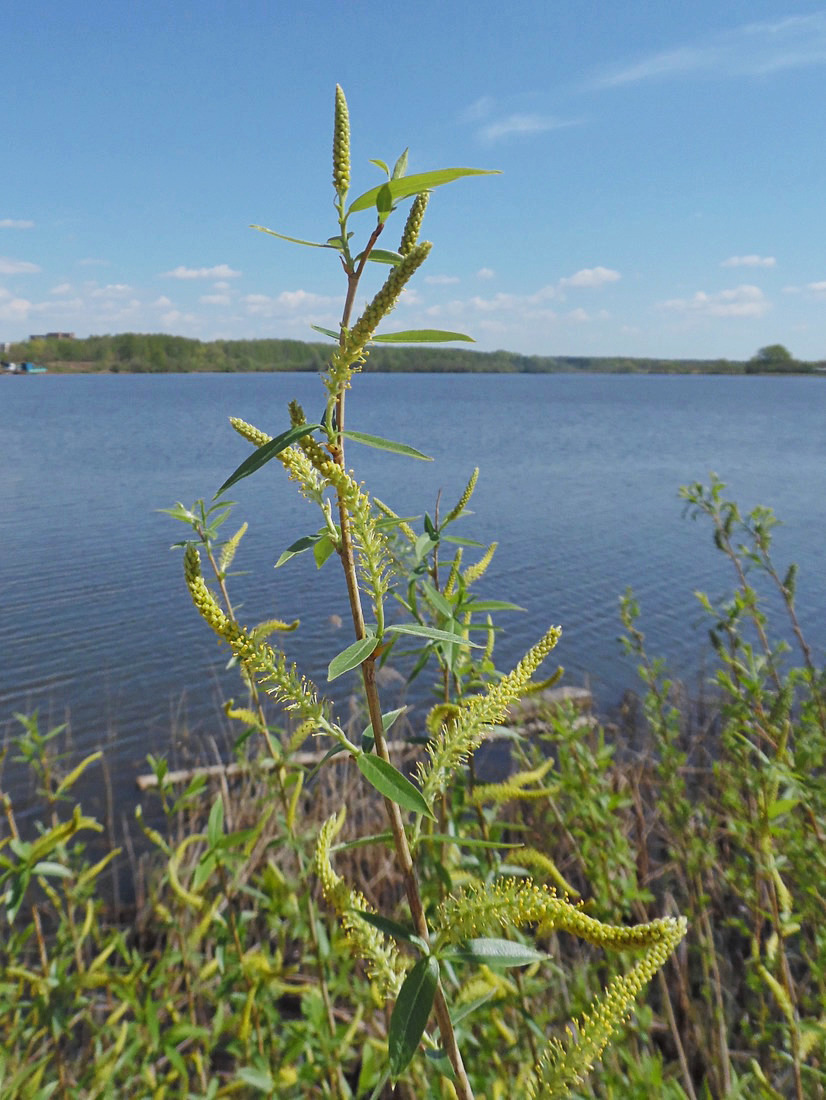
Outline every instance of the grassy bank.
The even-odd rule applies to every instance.
[[[720,496],[692,489],[688,498],[710,521],[736,582],[730,599],[706,606],[716,653],[713,694],[699,708],[647,653],[632,598],[623,607],[626,644],[638,659],[643,684],[625,705],[623,728],[610,730],[572,707],[550,707],[537,695],[518,724],[505,782],[478,783],[471,767],[431,828],[437,857],[423,886],[426,907],[477,882],[512,890],[543,884],[620,926],[669,912],[688,915],[689,936],[661,973],[591,1082],[570,1089],[579,1097],[826,1096],[826,938],[824,932],[826,694],[823,674],[800,635],[797,662],[772,642],[757,579],[780,589],[795,632],[794,570],[778,574],[769,555],[771,516],[760,509],[743,519]],[[413,1062],[395,1090],[381,1081],[389,1034],[378,969],[351,958],[354,927],[338,920],[320,891],[317,828],[343,804],[348,814],[330,852],[336,875],[359,886],[360,906],[404,919],[403,881],[384,847],[384,805],[345,756],[314,767],[273,717],[266,747],[248,712],[236,711],[238,774],[171,785],[165,761],[151,761],[158,788],[145,794],[135,826],[153,854],[119,862],[132,870],[136,908],[127,915],[111,908],[111,860],[95,841],[104,826],[85,816],[72,788],[103,766],[94,755],[67,774],[54,739],[28,719],[8,751],[33,770],[44,807],[36,831],[19,835],[11,797],[4,794],[0,870],[5,926],[0,956],[0,1091],[4,1097],[450,1096],[448,1081],[435,1088],[427,1059]],[[454,1011],[475,1092],[488,1097],[514,1095],[549,1035],[564,1035],[599,990],[628,967],[629,958],[609,955],[562,930],[540,929],[536,941],[549,956],[518,971],[455,969]]]

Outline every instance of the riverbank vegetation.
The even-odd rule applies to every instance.
[[[716,545],[734,569],[734,595],[722,602],[703,595],[716,661],[714,710],[706,714],[684,705],[660,663],[648,656],[633,595],[621,603],[626,647],[637,659],[644,688],[624,730],[613,730],[547,698],[562,670],[541,672],[561,633],[551,625],[511,670],[496,667],[497,618],[514,604],[477,595],[495,550],[460,535],[479,475],[473,471],[459,499],[418,517],[374,498],[344,460],[365,445],[408,460],[427,460],[411,444],[348,430],[344,402],[399,296],[429,254],[419,234],[431,190],[484,173],[463,167],[408,177],[404,152],[379,185],[350,200],[349,118],[343,92],[336,88],[333,156],[337,235],[316,247],[334,250],[347,282],[340,328],[328,346],[324,412],[315,423],[292,401],[279,435],[232,418],[251,451],[211,499],[168,509],[183,529],[183,578],[196,610],[229,651],[245,696],[225,709],[236,728],[234,773],[195,774],[181,790],[164,759],[149,759],[157,786],[135,817],[151,855],[131,858],[135,910],[126,918],[109,888],[122,852],[97,842],[105,827],[83,811],[82,789],[105,765],[100,752],[69,763],[56,752],[60,734],[23,715],[8,755],[34,776],[44,809],[32,828],[4,792],[0,863],[0,1095],[11,1097],[251,1097],[410,1098],[658,1096],[683,1100],[711,1096],[824,1096],[824,908],[826,703],[823,673],[798,627],[793,568],[779,574],[770,556],[773,515],[760,507],[742,517],[718,480],[683,490],[688,510],[711,525]],[[353,641],[329,657],[328,681],[353,675],[363,704],[362,720],[345,719],[285,656],[276,639],[298,623],[240,621],[231,581],[248,525],[233,527],[226,491],[270,462],[279,464],[312,513],[309,532],[282,551],[277,568],[311,552],[318,568],[340,568]],[[423,723],[406,729],[404,712],[382,707],[379,672],[400,659],[410,674],[433,683],[432,705]],[[775,589],[801,657],[795,664],[772,638],[757,581]],[[369,260],[388,273],[360,317],[350,317]],[[495,731],[510,749],[493,776],[480,775],[478,754]],[[395,208],[411,202],[394,250],[376,247]],[[370,211],[372,229],[357,253],[349,219]],[[429,331],[406,336],[427,343],[462,335]],[[118,838],[126,854],[137,851],[129,829]]]
[[[826,897],[826,677],[796,621],[794,568],[778,570],[771,557],[772,514],[758,508],[743,517],[717,482],[684,490],[687,505],[708,525],[735,583],[719,600],[701,595],[715,652],[707,695],[692,699],[645,648],[640,612],[630,594],[622,602],[625,644],[638,660],[642,686],[627,695],[619,725],[607,726],[571,706],[549,706],[541,693],[530,696],[511,735],[505,783],[481,783],[471,767],[441,806],[429,842],[436,857],[423,887],[426,909],[471,884],[532,883],[582,903],[582,911],[627,927],[666,912],[688,916],[689,934],[652,984],[594,1076],[566,1093],[578,1098],[743,1096],[766,1099],[826,1097]],[[3,937],[0,946],[0,1092],[5,1097],[285,1097],[452,1096],[450,1083],[439,1077],[438,1049],[411,1064],[394,1092],[381,1084],[388,1048],[388,1018],[380,997],[381,975],[351,957],[353,933],[329,910],[313,868],[317,829],[346,802],[344,828],[329,846],[336,876],[359,888],[360,906],[405,922],[402,877],[382,846],[384,809],[350,758],[339,754],[322,768],[301,756],[287,726],[268,713],[265,745],[255,709],[234,705],[236,774],[173,784],[165,760],[150,761],[155,779],[131,828],[85,816],[80,795],[84,783],[106,781],[100,753],[70,767],[60,756],[61,739],[26,718],[6,748],[7,763],[24,761],[39,789],[42,810],[37,827],[17,827],[12,796],[2,794],[5,826],[0,844]],[[547,955],[514,972],[483,965],[474,975],[456,968],[454,1017],[477,1095],[513,1096],[549,1035],[568,1035],[596,992],[632,959],[614,959],[557,927],[533,941]],[[792,649],[778,640],[764,610],[773,592],[785,610]],[[408,740],[405,771],[421,756],[420,733],[399,716],[394,741]]]
[[[47,366],[52,373],[104,372],[147,373],[283,371],[322,371],[327,367],[329,344],[284,339],[220,340],[208,342],[165,334],[126,333],[75,338],[36,339],[12,345],[6,356],[12,361],[32,361]],[[449,348],[394,346],[376,346],[364,367],[366,371],[424,373],[563,373],[580,372],[668,374],[694,374],[817,373],[826,370],[826,362],[812,363],[794,360],[784,347],[785,357],[762,354],[773,349],[762,349],[749,361],[625,357],[590,357],[522,355],[502,350],[491,352]]]

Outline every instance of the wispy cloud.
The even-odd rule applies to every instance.
[[[459,277],[440,274],[442,275],[429,275],[424,277],[424,283],[431,285],[440,285],[442,286],[456,284],[460,282]]]
[[[765,257],[755,254],[750,254],[741,256],[733,256],[721,262],[721,267],[774,267],[776,264],[776,258],[772,256]]]
[[[559,287],[594,288],[620,280],[621,276],[618,271],[601,266],[580,270],[571,276],[560,279]]]
[[[212,267],[192,268],[181,265],[173,270],[163,273],[162,277],[174,278],[184,280],[189,280],[206,278],[221,279],[240,277],[241,272],[233,269],[226,264],[221,264]]]
[[[25,261],[17,260],[7,257],[0,257],[0,275],[33,274],[40,272],[41,268],[36,264]]]
[[[770,303],[760,288],[752,285],[742,285],[735,288],[727,289],[714,294],[698,291],[690,298],[681,298],[671,299],[660,303],[660,308],[673,312],[714,317],[760,317],[770,309]]]
[[[0,220],[0,229],[18,229],[20,230],[33,228],[35,223],[31,220],[5,218]]]
[[[485,142],[492,143],[516,136],[528,136],[578,125],[578,120],[566,120],[544,115],[515,113],[483,125],[479,131],[480,138]]]
[[[495,277],[495,271],[488,267],[483,267],[476,272],[476,277],[480,279],[487,280],[491,279]]]
[[[797,294],[812,295],[818,298],[826,295],[826,280],[812,281],[802,286],[791,285],[783,288],[784,293],[791,294]]]
[[[627,65],[618,65],[597,76],[591,83],[592,88],[609,88],[655,79],[675,78],[691,73],[705,73],[724,76],[761,76],[786,70],[826,64],[826,10],[802,16],[791,16],[774,21],[746,24],[728,31],[720,32],[701,42],[655,53]]]

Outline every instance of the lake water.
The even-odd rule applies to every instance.
[[[631,585],[641,603],[651,651],[668,657],[676,674],[691,679],[704,662],[706,625],[692,592],[722,593],[732,580],[706,526],[683,519],[678,487],[717,471],[743,509],[759,503],[773,507],[784,522],[775,539],[777,561],[800,563],[799,602],[802,623],[822,663],[826,633],[823,548],[826,542],[826,380],[812,377],[366,375],[357,379],[348,401],[348,427],[413,443],[435,459],[425,464],[349,444],[348,461],[372,491],[404,515],[433,511],[438,490],[451,508],[475,464],[482,469],[471,516],[455,532],[482,541],[499,540],[499,549],[479,591],[524,605],[528,613],[503,615],[496,654],[506,668],[553,622],[565,630],[556,654],[570,684],[590,683],[602,707],[611,707],[636,678],[619,645],[618,596]],[[109,740],[117,788],[129,793],[149,751],[165,750],[185,728],[200,734],[214,729],[221,694],[244,695],[233,672],[225,673],[226,655],[192,607],[183,583],[181,553],[168,547],[187,530],[157,510],[210,496],[250,449],[227,425],[227,415],[238,415],[275,435],[287,427],[286,402],[296,396],[312,418],[323,410],[324,392],[316,375],[192,375],[49,376],[0,380],[0,734],[10,732],[13,712],[39,709],[44,722],[70,720],[76,753]],[[289,652],[323,688],[327,663],[350,639],[329,617],[348,618],[343,584],[333,560],[318,575],[308,554],[273,572],[273,564],[285,547],[320,524],[274,462],[228,494],[239,503],[226,530],[251,522],[235,564],[248,573],[231,581],[243,621],[301,618],[301,630],[289,638]]]

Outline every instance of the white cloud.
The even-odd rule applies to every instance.
[[[59,296],[67,294],[73,289],[70,283],[65,282],[55,286],[51,289],[50,294]]]
[[[293,315],[306,314],[310,311],[328,309],[339,304],[339,299],[335,297],[326,297],[300,289],[292,291],[285,291],[274,297],[263,294],[248,294],[241,299],[249,314],[264,317],[276,317],[289,318]]]
[[[111,299],[121,299],[128,295],[133,293],[133,288],[126,284],[109,284],[103,287],[98,287],[90,291],[90,296],[94,298]]]
[[[476,277],[480,279],[487,280],[491,279],[495,277],[495,271],[492,269],[487,267],[483,267],[476,272]]]
[[[615,87],[651,79],[675,77],[691,73],[707,73],[719,76],[760,76],[785,70],[826,64],[826,10],[803,16],[790,16],[771,22],[745,24],[728,31],[719,32],[699,43],[654,53],[632,64],[616,66],[596,78],[590,85],[597,88]]]
[[[89,257],[77,261],[78,266],[110,266],[110,261],[99,258]]]
[[[751,285],[742,285],[735,288],[727,289],[715,294],[708,294],[700,290],[690,299],[673,299],[660,303],[661,308],[675,312],[716,317],[760,317],[769,310],[770,304],[759,287]]]
[[[826,293],[826,280],[818,281],[807,284],[806,289],[818,294]]]
[[[450,285],[459,283],[460,281],[459,277],[446,275],[429,275],[424,277],[424,283],[431,285]]]
[[[172,306],[172,301],[166,296],[160,296],[152,302],[151,305],[156,308],[166,309]]]
[[[0,256],[0,275],[30,274],[37,273],[42,269],[38,265],[26,261],[22,261]]]
[[[240,276],[241,272],[231,268],[225,263],[207,268],[191,268],[181,265],[170,271],[163,273],[162,277],[166,277],[187,280],[206,278],[220,279],[235,278]]]
[[[33,309],[33,304],[26,299],[8,296],[4,294],[0,299],[0,319],[11,322],[21,322],[25,320]]]
[[[209,305],[229,305],[231,300],[230,295],[222,293],[199,296],[199,301],[204,304]]]
[[[583,269],[568,277],[560,279],[559,283],[560,287],[595,288],[618,280],[622,277],[619,272],[600,266],[589,269]]]
[[[479,132],[479,136],[486,142],[494,142],[517,135],[530,135],[573,126],[579,123],[575,120],[562,120],[554,117],[535,114],[520,114],[516,113],[483,126]]]
[[[763,257],[753,253],[747,255],[730,257],[721,263],[721,267],[774,267],[776,264],[776,258],[771,256]]]
[[[491,114],[495,105],[495,101],[492,96],[484,95],[473,102],[461,115],[461,121],[468,122],[477,122]]]
[[[26,229],[33,228],[35,223],[30,220],[5,218],[0,220],[0,229]]]

